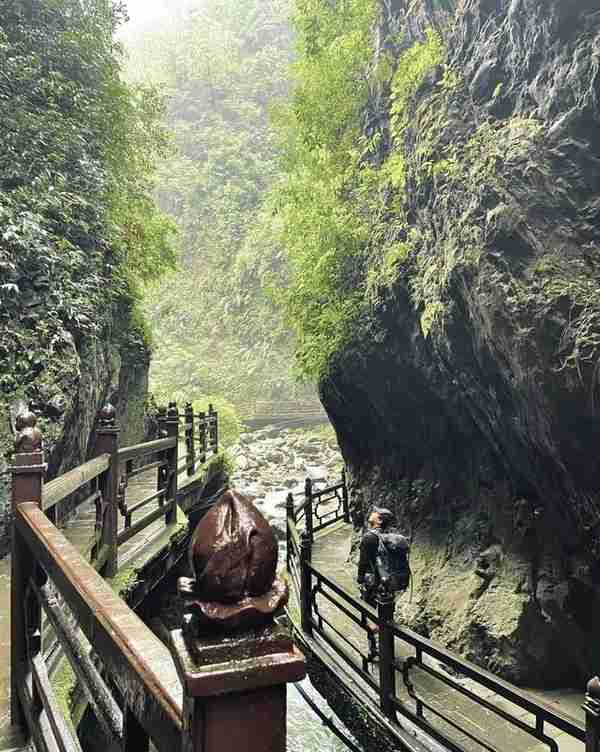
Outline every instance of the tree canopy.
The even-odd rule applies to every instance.
[[[207,0],[171,14],[160,27],[131,32],[125,39],[130,52],[129,79],[159,81],[168,100],[168,121],[174,135],[175,153],[161,170],[157,193],[161,207],[175,217],[180,230],[180,271],[164,279],[147,297],[147,309],[156,332],[157,347],[153,369],[154,388],[224,394],[235,401],[291,395],[303,390],[294,380],[292,336],[276,305],[277,291],[287,284],[284,256],[280,240],[281,222],[269,195],[281,175],[279,139],[270,124],[270,115],[287,99],[292,45],[287,0]]]
[[[156,278],[175,261],[172,244],[173,223],[157,210],[152,196],[154,167],[168,149],[161,98],[153,87],[127,85],[121,76],[122,52],[114,34],[126,16],[123,4],[96,0],[64,0],[57,2],[4,0],[0,24],[0,214],[0,392],[6,397],[29,386],[58,356],[62,345],[85,336],[105,336],[117,316],[123,331],[144,348],[141,318],[133,313],[141,284]]]

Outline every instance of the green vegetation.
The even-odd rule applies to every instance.
[[[134,587],[138,581],[139,566],[132,565],[120,568],[114,578],[107,580],[114,592],[119,595],[122,595]],[[170,536],[172,534],[170,529],[168,529]]]
[[[376,2],[357,0],[334,4],[320,0],[297,0],[294,22],[299,36],[300,57],[294,68],[295,84],[293,100],[287,113],[280,120],[286,178],[278,193],[278,208],[283,221],[283,240],[291,267],[291,282],[284,298],[289,320],[298,336],[297,356],[301,374],[317,380],[325,377],[339,352],[347,352],[357,340],[368,341],[378,334],[371,331],[371,312],[395,283],[409,274],[420,242],[407,225],[404,190],[407,177],[405,138],[418,90],[445,60],[445,49],[439,33],[429,28],[424,39],[407,48],[400,34],[385,50],[375,50],[375,25],[379,20]],[[390,118],[390,134],[372,127],[364,129],[376,97],[386,100]],[[423,164],[426,177],[452,169],[450,159]],[[440,85],[446,90],[456,85],[456,77],[446,68]],[[426,314],[425,325],[436,312],[432,309]],[[382,144],[386,136],[391,143],[385,149]]]
[[[409,123],[410,104],[415,95],[430,73],[443,62],[445,50],[439,33],[429,28],[426,33],[426,40],[414,44],[400,57],[392,81],[392,91],[390,111],[391,119],[391,130],[395,148],[387,159],[384,170],[394,187],[404,191],[406,175],[405,171],[404,136]]]
[[[69,661],[65,656],[60,661],[59,665],[51,677],[51,685],[63,717],[66,721],[73,735],[77,738],[76,722],[72,715],[73,707],[73,696],[78,681]]]
[[[45,387],[62,378],[73,378],[75,348],[83,340],[119,338],[111,326],[118,321],[117,331],[127,333],[133,319],[139,340],[129,332],[124,343],[131,350],[147,347],[147,339],[137,306],[142,284],[152,281],[173,264],[172,235],[174,225],[155,208],[152,197],[154,168],[167,152],[168,142],[163,125],[163,100],[152,87],[128,86],[121,79],[121,52],[114,36],[125,15],[120,3],[93,0],[34,3],[5,0],[0,21],[0,129],[0,393],[0,400],[11,400],[16,393],[45,401]]]
[[[174,151],[161,170],[156,192],[162,207],[174,217],[180,230],[179,270],[148,291],[145,306],[154,327],[155,354],[151,378],[153,391],[200,400],[204,394],[221,394],[235,404],[261,398],[293,397],[306,391],[292,380],[292,341],[273,299],[286,281],[286,270],[278,234],[281,221],[266,197],[279,176],[276,138],[269,124],[269,112],[288,96],[288,67],[291,51],[287,0],[209,0],[186,5],[181,11],[177,3],[158,28],[129,30],[124,39],[130,55],[128,76],[131,81],[157,80],[168,98],[168,123],[173,133]]]
[[[410,268],[415,246],[404,217],[404,132],[415,93],[444,60],[445,50],[439,34],[430,29],[422,41],[402,50],[402,35],[395,40],[398,49],[375,49],[379,5],[373,0],[295,0],[291,11],[297,54],[293,62],[288,2],[248,0],[241,6],[231,0],[211,0],[176,11],[155,30],[131,30],[125,39],[130,53],[128,76],[131,81],[158,80],[169,100],[168,121],[174,135],[174,153],[161,170],[157,193],[162,207],[174,216],[180,229],[180,269],[149,290],[145,304],[155,330],[156,349],[151,387],[161,394],[178,394],[197,400],[207,393],[222,394],[235,405],[256,398],[290,398],[303,392],[293,378],[293,331],[296,345],[295,373],[313,381],[325,375],[337,354],[366,332],[373,304]],[[382,155],[383,132],[376,128],[366,137],[364,127],[374,96],[387,96],[391,117],[391,150]],[[454,164],[449,157],[424,167],[429,176],[447,173]],[[446,90],[455,84],[455,76],[446,70],[441,84]]]
[[[280,119],[286,178],[278,192],[278,209],[283,221],[282,235],[291,268],[292,280],[285,296],[289,321],[298,336],[297,358],[301,373],[311,377],[322,376],[334,354],[352,334],[361,317],[361,287],[365,272],[366,250],[377,202],[375,175],[363,155],[370,148],[362,138],[363,119],[369,96],[369,68],[373,55],[371,27],[376,15],[376,3],[365,0],[352,0],[343,3],[343,9],[322,0],[299,0],[296,4],[295,25],[298,35],[299,58],[294,67],[295,86],[293,100]]]

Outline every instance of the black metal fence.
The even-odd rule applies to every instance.
[[[304,501],[298,508],[294,509],[294,495],[290,493],[287,500],[288,510],[288,517],[292,509],[296,526],[301,531],[307,532],[311,539],[318,532],[341,520],[350,523],[349,503],[345,469],[342,473],[341,482],[318,490],[313,479],[307,478],[305,482]]]
[[[351,593],[312,562],[314,534],[341,519],[349,522],[348,499],[344,478],[343,483],[318,492],[307,482],[304,502],[297,508],[290,494],[287,505],[287,563],[290,582],[299,604],[299,627],[306,637],[319,639],[365,687],[389,721],[397,725],[401,716],[452,752],[487,750],[491,752],[524,752],[529,749],[570,752],[577,741],[585,752],[600,752],[600,680],[591,680],[585,702],[586,726],[545,704],[529,693],[503,680],[394,621],[394,594],[381,588],[375,609]],[[501,719],[503,730],[501,747],[491,739],[486,727],[496,719]]]

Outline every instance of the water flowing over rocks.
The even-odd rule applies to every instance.
[[[262,430],[241,435],[238,442],[227,450],[235,463],[235,471],[231,478],[231,486],[248,496],[268,520],[280,541],[285,539],[285,510],[287,493],[293,492],[297,503],[301,503],[306,478],[310,478],[318,486],[339,481],[344,462],[334,439],[293,430],[280,430],[273,426]]]

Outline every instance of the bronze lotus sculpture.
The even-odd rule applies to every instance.
[[[289,593],[286,583],[277,577],[278,546],[275,536],[265,518],[248,499],[232,490],[227,490],[216,502],[200,521],[193,534],[190,546],[190,564],[195,577],[179,579],[179,589],[184,599],[185,610],[192,615],[196,630],[215,628],[227,632],[260,627],[272,622],[274,613],[287,603]]]

